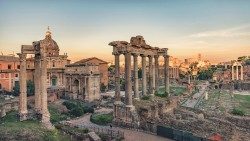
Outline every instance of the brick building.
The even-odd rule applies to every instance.
[[[10,56],[4,55],[0,55],[0,91],[4,90],[8,91],[12,91],[14,86],[17,85],[17,84],[19,80],[19,71],[20,67],[19,62],[19,58],[15,57],[14,55]]]

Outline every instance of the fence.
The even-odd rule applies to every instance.
[[[207,139],[200,137],[198,137],[194,135],[191,133],[175,129],[169,127],[161,126],[157,126],[157,135],[178,141],[207,141]]]

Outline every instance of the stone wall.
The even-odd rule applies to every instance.
[[[0,104],[0,118],[5,116],[7,112],[14,110],[18,110],[18,100],[9,100],[5,101],[5,102]]]
[[[237,90],[250,90],[250,82],[234,82],[234,89]],[[230,90],[231,86],[231,84],[229,83],[223,83],[222,85],[222,89],[225,89]]]

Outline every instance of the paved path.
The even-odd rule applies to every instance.
[[[206,95],[204,95],[206,91],[206,89],[209,84],[206,82],[200,85],[197,85],[201,87],[202,88],[198,90],[200,91],[196,93],[185,102],[182,104],[182,106],[194,108],[196,104],[201,100],[199,99],[203,97]]]
[[[124,131],[125,141],[172,141],[172,140],[158,136],[151,134],[149,134],[142,132],[134,130],[122,129],[124,128],[116,127],[111,128],[114,130]],[[110,127],[108,126],[102,126],[95,124],[91,122],[90,123],[90,118],[91,114],[87,114],[82,117],[75,119],[67,121],[68,122],[72,124],[77,126],[82,125],[86,127],[92,127],[105,128],[110,129]]]

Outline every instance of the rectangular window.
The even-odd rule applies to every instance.
[[[18,74],[15,74],[15,77],[18,77]]]
[[[8,69],[11,69],[11,65],[8,65]]]
[[[20,65],[17,65],[17,69],[20,69]]]

